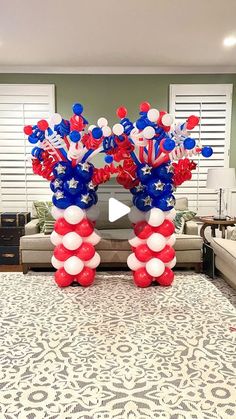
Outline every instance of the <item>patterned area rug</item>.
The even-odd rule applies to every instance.
[[[167,289],[159,286],[141,290],[134,286],[129,273],[99,273],[95,285],[90,288],[72,287],[62,290],[55,285],[51,274],[33,274],[5,273],[0,276],[0,419],[68,419],[72,418],[95,419],[224,419],[236,417],[236,403],[235,396],[236,376],[235,353],[236,327],[236,293],[219,278],[212,282],[202,275],[191,273],[178,273],[173,286]]]

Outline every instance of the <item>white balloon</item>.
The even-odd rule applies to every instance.
[[[78,224],[84,217],[84,211],[80,208],[78,206],[72,205],[67,208],[66,209],[64,213],[64,217],[67,222],[74,225],[74,224]]]
[[[152,208],[151,210],[145,213],[145,218],[149,225],[156,227],[161,225],[164,221],[165,217],[164,213],[161,209],[157,208]]]
[[[57,208],[56,206],[53,206],[51,210],[51,215],[52,213],[53,218],[57,220],[57,219],[62,217],[64,216],[64,212],[65,210]]]
[[[175,208],[173,208],[169,211],[166,211],[165,214],[165,218],[172,221],[173,220],[174,220],[176,216],[176,212]]]
[[[130,211],[128,215],[129,219],[131,222],[132,223],[137,223],[137,222],[145,220],[145,215],[146,213],[137,209],[135,206],[133,206]]]
[[[118,136],[123,134],[124,132],[124,128],[122,124],[117,123],[117,124],[114,125],[112,129],[113,133]]]
[[[176,236],[177,235],[173,234],[167,238],[167,240],[166,244],[172,247],[173,247],[176,241]]]
[[[167,113],[168,114],[164,114],[162,117],[162,121],[161,119],[163,125],[168,126],[170,126],[173,122],[173,117],[171,115]]]
[[[63,236],[62,243],[65,248],[69,250],[75,250],[79,248],[83,242],[83,240],[80,235],[79,235],[75,232],[69,232]]]
[[[142,132],[143,137],[147,139],[152,139],[155,135],[155,129],[153,127],[149,126],[147,126],[147,128],[146,126]]]
[[[158,110],[154,108],[153,108],[149,110],[147,114],[148,119],[152,122],[157,122],[157,121],[159,117],[159,115],[160,115]]]
[[[106,118],[102,117],[98,119],[97,123],[98,127],[102,128],[107,126],[108,124],[108,122]]]
[[[112,131],[110,127],[109,126],[105,126],[103,127],[102,128],[102,132],[104,137],[107,137],[111,135]]]
[[[165,248],[166,242],[166,238],[162,235],[158,233],[153,233],[148,237],[147,242],[147,246],[153,251],[158,252]]]
[[[88,131],[92,131],[95,127],[96,129],[96,125],[91,125],[88,127]]]
[[[55,125],[60,124],[62,120],[62,116],[58,113],[55,113],[51,115],[50,122],[51,123]]]
[[[142,262],[137,259],[134,253],[132,253],[128,256],[127,260],[127,264],[129,268],[133,271],[135,271],[139,269],[140,268],[145,266],[145,263]]]
[[[86,217],[92,221],[96,221],[99,216],[100,212],[99,206],[98,205],[94,205],[87,210],[86,211]]]
[[[140,238],[136,236],[134,232],[133,231],[130,235],[129,239],[128,241],[131,246],[136,247],[140,245],[141,244],[145,244],[146,242],[146,240],[140,239]]]
[[[53,231],[50,236],[50,241],[51,239],[52,244],[56,246],[62,243],[63,236],[59,234],[55,231]]]
[[[76,275],[80,273],[83,269],[84,268],[84,264],[79,258],[75,256],[71,256],[71,257],[67,259],[64,263],[64,268],[67,273],[71,275]]]
[[[177,261],[175,256],[170,262],[165,264],[165,266],[170,268],[171,269],[175,266]]]
[[[101,237],[98,232],[99,231],[95,229],[92,234],[88,236],[83,238],[83,241],[86,242],[90,243],[94,246],[100,242],[101,238]]]
[[[85,262],[85,266],[91,268],[91,269],[95,269],[100,263],[101,259],[99,254],[96,251],[94,255],[89,261],[87,261]]]
[[[55,269],[59,269],[64,266],[64,262],[60,261],[57,259],[56,259],[54,255],[53,255],[51,259],[51,263],[52,265]]]
[[[154,277],[158,277],[162,275],[165,269],[165,264],[160,260],[156,258],[151,258],[146,264],[146,269],[149,274],[150,275]]]

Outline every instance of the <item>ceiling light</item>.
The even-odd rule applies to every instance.
[[[224,46],[228,47],[232,47],[236,45],[236,37],[232,36],[228,37],[226,37],[223,42]]]

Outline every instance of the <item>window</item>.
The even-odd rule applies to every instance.
[[[40,177],[33,174],[31,164],[26,158],[27,154],[31,154],[32,145],[28,143],[27,139],[23,132],[24,125],[31,124],[35,124],[40,118],[48,118],[51,113],[55,112],[54,95],[54,85],[48,85],[44,84],[40,85],[34,84],[30,85],[6,84],[0,84],[0,211],[30,211],[34,200],[47,200],[51,199],[51,193],[48,182]]]
[[[187,85],[180,84],[176,85],[170,85],[170,112],[174,117],[177,123],[183,121],[192,114],[200,117],[200,125],[194,129],[191,136],[197,140],[202,145],[208,145],[213,147],[214,153],[210,159],[206,159],[201,156],[194,159],[198,164],[198,168],[193,173],[192,179],[176,190],[176,196],[187,196],[189,201],[189,207],[194,210],[200,215],[207,215],[212,214],[216,205],[216,191],[205,189],[208,168],[221,167],[229,167],[230,130],[231,124],[232,92],[233,88],[231,84],[200,84]]]

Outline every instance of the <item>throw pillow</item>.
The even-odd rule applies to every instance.
[[[236,227],[232,232],[232,233],[230,237],[231,240],[236,241]]]
[[[178,234],[182,234],[184,231],[184,226],[186,221],[190,221],[192,219],[196,216],[196,213],[192,211],[188,210],[180,211],[177,210],[175,219],[173,221],[175,225],[175,233]]]
[[[37,217],[39,220],[39,224],[40,232],[44,232],[46,234],[50,234],[53,230],[53,226],[55,221],[51,213],[52,203],[53,202],[49,202],[35,201],[34,204],[35,210],[36,208]],[[50,223],[51,229],[50,231],[49,225]]]

